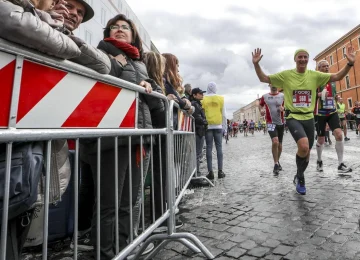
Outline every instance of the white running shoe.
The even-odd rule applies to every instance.
[[[344,163],[341,163],[338,167],[338,172],[341,173],[345,173],[352,172],[352,170],[349,166],[348,168]]]

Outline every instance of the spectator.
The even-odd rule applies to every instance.
[[[35,5],[30,4],[27,0],[14,0],[10,1],[4,0],[0,0],[0,37],[7,40],[38,50],[42,52],[59,58],[66,59],[73,58],[79,56],[81,53],[76,44],[70,38],[59,31],[53,28],[57,22],[53,20],[48,13],[39,11],[37,8],[45,8],[45,11],[49,11],[52,5],[44,4],[50,2],[47,0],[38,0]],[[38,16],[40,12],[42,19]],[[61,25],[61,21],[57,24]],[[50,22],[53,26],[49,25]],[[47,20],[48,22],[42,21]]]
[[[154,191],[155,216],[153,216],[155,220],[159,218],[163,213],[162,209],[165,210],[165,199],[166,195],[165,191],[166,181],[166,136],[162,134],[161,139],[161,146],[157,140],[156,141],[153,148],[153,158],[154,178],[154,182],[152,188],[153,193]],[[155,84],[161,87],[159,92],[159,88],[153,88],[153,90],[163,94],[165,93],[164,83],[162,78],[165,70],[165,64],[166,60],[163,56],[157,53],[153,52],[145,53],[144,63],[145,63],[148,73],[150,79],[154,80]],[[166,128],[166,117],[165,104],[163,103],[158,108],[151,112],[152,123],[154,128]],[[161,192],[162,190],[163,197],[161,197]],[[160,150],[161,152],[161,159],[160,156]],[[161,171],[162,175],[159,175]]]
[[[141,86],[145,88],[147,92],[151,92],[151,85],[147,82],[148,76],[145,65],[142,61],[143,59],[143,51],[141,39],[134,23],[123,15],[118,15],[109,20],[104,31],[104,39],[99,43],[98,48],[102,50],[111,57],[111,75]],[[139,159],[142,152],[144,159],[143,171],[147,173],[149,158],[149,147],[150,137],[144,137],[143,151],[140,150],[140,138],[137,137],[132,139],[131,156],[132,160],[131,164],[132,172],[132,201],[130,201],[129,194],[129,151],[127,138],[119,138],[118,155],[118,175],[119,185],[118,194],[120,203],[119,214],[119,245],[121,250],[127,246],[127,242],[130,232],[130,203],[135,204],[140,184],[141,168]],[[113,173],[115,169],[114,154],[114,142],[113,138],[102,138],[101,153],[101,174],[100,187],[101,197],[96,199],[99,200],[101,209],[101,222],[100,226],[101,234],[100,252],[102,260],[115,258],[115,239],[114,235],[115,219],[115,186],[114,188],[115,177]],[[140,93],[138,101],[138,124],[139,128],[152,128],[152,124],[150,112],[154,100],[158,100]],[[86,154],[83,158],[91,165],[95,187],[96,185],[96,157],[97,143],[85,144]],[[96,212],[94,212],[91,232],[92,242],[96,242]]]
[[[223,163],[222,140],[222,134],[224,129],[225,133],[227,131],[226,122],[226,112],[224,102],[224,97],[217,95],[217,87],[215,82],[209,82],[207,90],[207,96],[204,97],[202,104],[205,111],[206,118],[209,124],[207,129],[205,138],[206,142],[206,151],[207,165],[209,173],[206,177],[211,180],[214,179],[214,175],[212,165],[212,151],[213,143],[215,140],[215,145],[217,153],[218,167],[218,178],[224,178],[225,176],[223,169]]]
[[[182,99],[178,92],[177,91],[180,86],[181,88],[181,78],[178,72],[179,62],[176,56],[172,54],[168,53],[161,54],[165,57],[166,61],[166,63],[164,77],[164,83],[165,87],[166,95],[173,95],[173,97],[176,97],[175,102],[177,102],[181,110],[182,109],[187,110],[191,113],[193,112],[193,109],[191,109],[191,105],[190,101],[186,99]],[[178,128],[178,111],[176,107],[173,112],[174,128],[176,131]]]
[[[195,120],[196,145],[197,170],[197,176],[201,176],[200,169],[199,170],[200,162],[200,161],[202,157],[202,152],[204,144],[205,138],[206,129],[208,124],[206,120],[205,113],[202,106],[201,101],[204,97],[204,93],[207,91],[203,91],[199,88],[194,88],[192,91],[193,100],[192,103],[195,109],[193,116]]]
[[[81,55],[70,60],[77,63],[92,69],[102,74],[109,74],[111,67],[110,58],[102,51],[91,46],[81,39],[73,35],[73,31],[77,29],[81,23],[84,23],[93,18],[94,12],[90,5],[86,1],[82,0],[65,0],[67,1],[61,0],[54,6],[54,11],[63,16],[64,18],[64,33],[68,35],[77,45],[80,49]]]
[[[191,84],[187,83],[189,84],[185,84],[184,89],[185,87],[185,95],[188,100],[192,101],[192,88]]]

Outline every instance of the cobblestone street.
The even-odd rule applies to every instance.
[[[360,138],[351,130],[348,136],[352,139],[345,143],[345,163],[354,169],[351,176],[339,176],[337,172],[337,157],[332,136],[333,144],[325,147],[323,154],[324,173],[316,173],[316,152],[315,145],[311,152],[311,159],[306,174],[307,196],[298,195],[292,182],[296,171],[295,162],[296,145],[288,132],[284,137],[283,153],[280,160],[283,170],[277,178],[272,175],[271,141],[268,135],[258,131],[254,136],[245,137],[240,133],[237,138],[231,138],[228,144],[223,143],[224,157],[224,171],[227,177],[219,181],[215,170],[216,188],[197,188],[185,198],[180,206],[180,217],[185,224],[179,231],[188,231],[196,235],[219,260],[236,259],[360,259],[359,209],[360,205]],[[202,254],[196,255],[179,243],[171,242],[155,259],[204,259]],[[206,160],[202,165],[202,173],[206,174]],[[212,162],[216,168],[216,159]]]

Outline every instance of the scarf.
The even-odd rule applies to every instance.
[[[110,43],[119,49],[121,49],[126,55],[132,59],[138,59],[140,58],[140,54],[138,49],[135,47],[127,43],[120,41],[117,40],[113,38],[105,38],[104,41]]]

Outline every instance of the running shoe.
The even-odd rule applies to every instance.
[[[349,141],[351,139],[347,137],[344,138],[345,141]]]
[[[297,175],[295,175],[294,180],[295,181],[293,181],[296,186],[296,192],[301,195],[306,195],[306,192],[305,181],[303,178],[302,180],[298,179]]]
[[[316,168],[318,172],[323,172],[323,162],[321,161],[317,161],[317,168]]]
[[[274,166],[273,173],[274,175],[278,175],[280,171],[279,167],[280,169],[279,164],[275,164]]]
[[[279,171],[282,171],[283,169],[279,161],[278,163],[279,167]]]
[[[338,167],[338,172],[341,173],[345,173],[352,172],[352,170],[349,166],[348,168],[344,163],[341,163]]]

